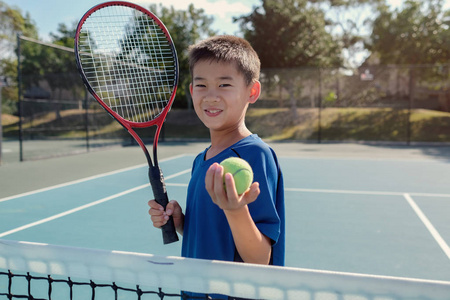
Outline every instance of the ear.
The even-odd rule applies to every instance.
[[[191,82],[189,85],[189,90],[192,98],[193,92],[193,86]]]
[[[261,91],[261,84],[260,82],[256,80],[252,85],[250,89],[249,103],[253,104],[254,103],[257,101],[260,95]]]

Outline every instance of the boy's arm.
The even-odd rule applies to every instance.
[[[262,234],[256,226],[250,215],[247,204],[241,209],[228,211],[224,210],[226,216],[231,229],[237,250],[244,262],[269,265],[271,254],[271,243],[269,238]]]
[[[205,182],[206,188],[214,203],[223,209],[232,232],[233,238],[239,253],[244,262],[250,263],[269,264],[271,253],[271,244],[270,239],[261,233],[254,222],[248,209],[248,204],[256,200],[260,192],[258,183],[253,183],[249,190],[242,195],[238,197],[234,184],[233,176],[227,173],[225,177],[225,182],[228,193],[223,189],[223,168],[218,164],[213,164],[207,172]]]

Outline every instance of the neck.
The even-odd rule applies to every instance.
[[[206,159],[210,159],[229,147],[236,143],[252,134],[246,127],[245,125],[244,125],[230,132],[217,132],[210,129],[211,142],[211,146],[206,155]]]

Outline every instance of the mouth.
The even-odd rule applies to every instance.
[[[219,115],[222,111],[223,110],[217,109],[206,109],[204,110],[207,115],[210,116],[215,116]]]

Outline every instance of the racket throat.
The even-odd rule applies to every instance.
[[[157,126],[154,138],[153,145],[153,161],[155,162],[155,166],[158,167],[157,151],[157,147],[159,139],[160,134],[163,124],[159,125],[157,125]]]

